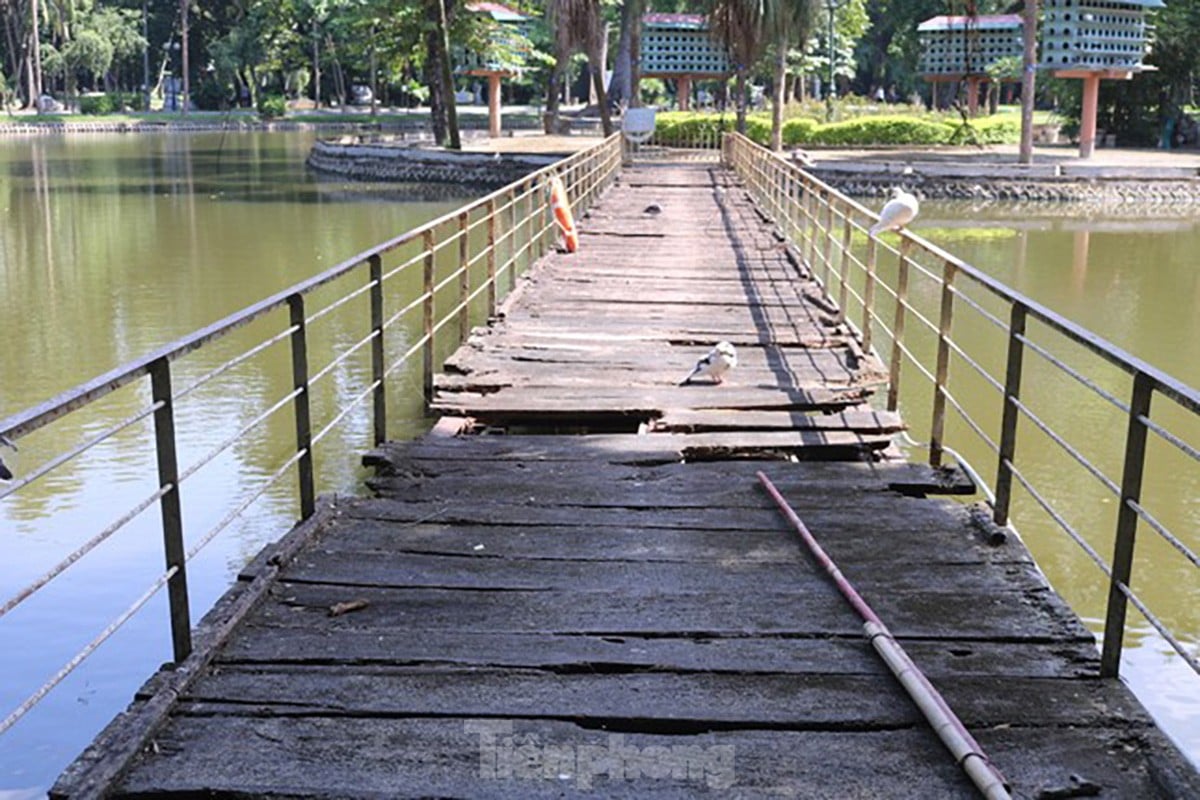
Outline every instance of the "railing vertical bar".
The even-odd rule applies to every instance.
[[[833,267],[833,250],[835,237],[833,225],[834,213],[834,197],[831,191],[824,194],[825,212],[825,218],[823,232],[824,243],[823,254],[825,277],[825,290],[827,294],[831,293],[834,274]]]
[[[297,451],[300,455],[297,464],[301,513],[301,519],[308,519],[315,511],[315,488],[312,447],[310,397],[304,296],[297,293],[288,297],[291,324],[294,329],[291,335],[291,345],[293,384],[296,394],[293,402],[295,419]]]
[[[900,381],[903,358],[902,350],[908,306],[907,301],[910,269],[909,268],[909,255],[912,244],[907,238],[901,241],[898,263],[895,316],[893,322],[893,336],[889,368],[889,380],[887,398],[887,410],[894,411],[898,409]]]
[[[937,355],[935,378],[935,391],[933,399],[930,446],[930,465],[935,468],[942,464],[947,386],[950,352],[950,337],[953,319],[953,281],[957,272],[957,267],[953,262],[945,261],[943,269]]]
[[[877,241],[874,236],[869,236],[867,242],[866,265],[866,272],[864,290],[862,330],[863,346],[864,352],[871,353],[873,337],[874,300],[876,288]]]
[[[469,212],[464,212],[458,215],[458,268],[460,272],[459,276],[458,315],[458,342],[461,346],[467,341],[470,329],[470,320],[468,299],[471,291],[471,284],[469,260],[469,233],[468,229],[469,219]]]
[[[423,306],[423,339],[422,352],[423,374],[423,393],[427,407],[433,400],[434,359],[434,323],[435,301],[434,295],[435,275],[435,250],[436,242],[434,229],[430,228],[423,233],[423,244],[425,251],[423,270],[424,299]]]
[[[838,299],[839,312],[838,317],[838,324],[845,324],[849,299],[849,287],[850,251],[853,228],[848,207],[844,213],[840,260],[840,279]]]
[[[1135,505],[1139,503],[1143,478],[1148,431],[1142,418],[1148,418],[1154,389],[1154,379],[1142,371],[1135,372],[1130,403],[1121,490],[1121,504],[1118,511],[1112,568],[1101,658],[1101,676],[1116,677],[1119,673],[1127,606],[1127,601],[1121,585],[1130,586],[1138,520]]]
[[[497,207],[495,198],[488,200],[487,209],[487,306],[489,319],[495,316],[497,304],[497,249],[496,245],[497,237],[497,226],[496,221]]]
[[[814,279],[817,275],[816,261],[817,241],[817,188],[809,183],[806,187],[805,221],[807,235],[806,262],[809,273]]]
[[[515,288],[519,246],[518,242],[520,233],[518,205],[518,192],[517,187],[510,188],[508,205],[509,213],[509,265],[507,278],[508,282],[507,292],[511,293]]]
[[[167,570],[177,569],[167,583],[173,655],[176,664],[181,663],[192,650],[189,602],[186,575],[186,552],[183,539],[183,522],[179,486],[173,399],[171,384],[170,364],[167,358],[159,358],[150,367],[152,399],[159,406],[154,414],[157,463],[160,489],[170,487],[160,499],[165,562]]]
[[[374,337],[371,347],[373,390],[373,440],[375,445],[383,444],[387,436],[385,375],[386,371],[384,313],[383,271],[381,255],[375,254],[368,259],[370,280],[372,284],[370,296],[371,326]]]
[[[1012,495],[1013,463],[1019,413],[1018,405],[1023,369],[1023,358],[1024,346],[1022,340],[1025,334],[1027,321],[1027,307],[1020,303],[1014,303],[1011,309],[1008,342],[1006,374],[998,458],[993,519],[996,525],[1003,527],[1008,523]]]

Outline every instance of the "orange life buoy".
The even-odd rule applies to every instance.
[[[579,238],[565,188],[560,178],[556,175],[550,177],[550,188],[551,204],[556,221],[563,233],[567,251],[573,253],[578,250]]]

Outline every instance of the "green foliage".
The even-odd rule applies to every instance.
[[[932,115],[891,115],[867,116],[826,124],[809,117],[792,116],[784,121],[783,140],[786,146],[810,145],[843,147],[885,145],[928,145],[957,144],[967,140],[962,133],[955,137],[957,126]],[[656,137],[665,145],[683,145],[714,139],[720,132],[734,130],[733,115],[701,112],[660,112],[656,118]],[[971,129],[980,144],[1014,143],[1019,141],[1019,117],[1011,113],[971,120]],[[764,146],[770,141],[771,121],[769,114],[757,113],[747,116],[747,137]]]
[[[993,116],[971,120],[969,126],[961,125],[955,126],[948,143],[955,145],[970,144],[986,145],[993,144],[1014,144],[1020,142],[1020,117],[1009,114],[998,114]]]
[[[286,113],[286,98],[282,95],[264,95],[260,96],[258,107],[258,111],[263,118],[270,119],[275,119],[282,118]]]
[[[816,131],[822,125],[816,120],[804,117],[795,117],[787,120],[783,123],[782,134],[783,141],[786,146],[793,146],[812,142]]]
[[[114,54],[114,47],[112,43],[97,32],[90,30],[85,30],[78,33],[75,39],[68,43],[63,50],[63,55],[69,68],[86,72],[96,78],[107,71],[112,62]]]
[[[732,115],[692,112],[661,112],[656,115],[656,139],[661,143],[668,146],[683,146],[717,139],[722,132],[734,130],[735,119]]]
[[[667,95],[666,86],[662,79],[655,78],[643,78],[640,84],[641,100],[643,104],[648,106],[664,104],[667,100]]]
[[[88,115],[105,115],[113,113],[118,107],[119,99],[119,95],[115,98],[109,94],[96,94],[82,96],[79,101],[79,105],[80,113]]]
[[[903,116],[879,116],[875,117],[865,117],[822,125],[813,132],[813,143],[830,146],[853,146],[887,144],[933,145],[946,143],[953,131],[950,125]]]

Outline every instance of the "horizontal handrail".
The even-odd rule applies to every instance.
[[[1200,451],[1162,419],[1150,419],[1151,398],[1167,398],[1192,421],[1200,420],[1200,392],[908,230],[898,231],[899,248],[868,234],[876,214],[789,161],[734,133],[724,137],[723,159],[741,175],[753,197],[791,243],[805,269],[838,304],[838,320],[858,330],[867,349],[883,352],[871,345],[877,330],[890,340],[889,408],[901,399],[930,408],[930,464],[940,465],[951,413],[996,461],[994,485],[984,488],[992,498],[994,522],[1008,525],[1015,480],[1042,511],[1097,564],[1110,589],[1101,663],[1104,674],[1118,674],[1127,599],[1181,655],[1186,649],[1128,586],[1139,519],[1195,568],[1200,561],[1192,547],[1142,504],[1149,433],[1194,469],[1200,466]],[[1129,430],[1119,460],[1120,478],[1114,478],[1064,430],[1058,429],[1021,395],[1021,378],[1031,370],[1022,357],[1026,349],[1041,357],[1039,368],[1070,379],[1083,392],[1124,416]],[[1015,448],[1019,427],[1042,435],[1056,452],[1087,474],[1110,497],[1118,497],[1113,558],[1108,564],[1060,508],[1021,471]],[[1006,366],[996,375],[953,334],[956,327],[970,321],[955,321],[955,308],[971,310],[1007,348]],[[988,410],[968,394],[951,392],[951,361],[971,367],[965,374],[999,391],[1000,411]],[[1073,359],[1086,354],[1119,371],[1130,383],[1130,400],[1121,399],[1097,377],[1096,368],[1069,364],[1061,345],[1070,345]],[[933,393],[918,395],[902,377],[909,367]],[[851,246],[852,236],[867,234],[864,257]],[[915,300],[911,280],[930,288],[922,301]],[[993,302],[1009,309],[1008,323],[988,308]],[[862,314],[861,324],[852,320],[846,304],[853,300]],[[983,417],[999,413],[999,426],[990,425]],[[1031,321],[1039,325],[1037,339],[1026,331]],[[980,288],[979,299],[967,293]],[[1197,670],[1194,657],[1185,661]]]

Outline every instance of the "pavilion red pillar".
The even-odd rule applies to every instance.
[[[676,81],[677,85],[677,94],[680,111],[686,111],[690,109],[691,81],[691,77],[686,75],[678,77]]]
[[[501,96],[501,74],[494,72],[488,74],[489,137],[497,138],[501,135],[502,125]]]
[[[1079,155],[1081,159],[1086,159],[1092,156],[1095,144],[1098,101],[1098,93],[1100,82],[1100,73],[1089,73],[1083,77],[1083,86],[1080,131],[1080,146]]]

